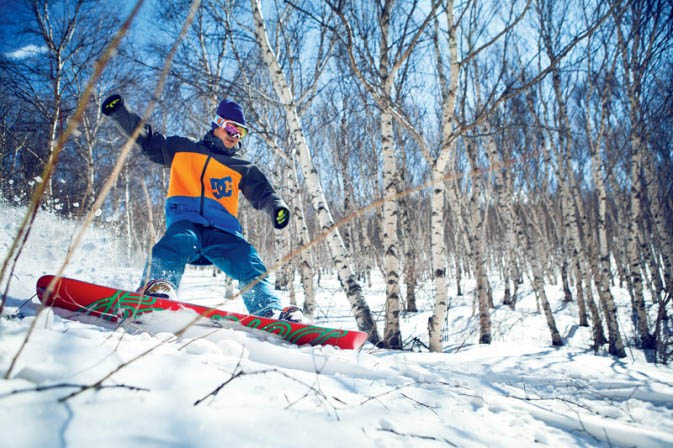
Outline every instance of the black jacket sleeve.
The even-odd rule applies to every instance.
[[[254,208],[259,210],[263,210],[269,214],[273,219],[278,209],[282,207],[287,208],[287,206],[280,196],[276,193],[272,186],[264,175],[255,165],[251,165],[239,186],[244,195]]]
[[[176,148],[183,144],[182,140],[190,141],[185,138],[176,136],[167,138],[157,132],[153,132],[151,126],[145,123],[134,143],[148,156],[151,161],[165,166],[170,167]],[[131,136],[133,132],[141,121],[141,117],[127,108],[124,101],[113,113],[109,114],[118,130],[127,138]]]

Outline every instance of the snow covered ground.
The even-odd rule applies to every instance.
[[[265,334],[194,326],[178,340],[171,332],[189,317],[178,313],[154,313],[142,323],[117,328],[109,323],[51,308],[36,316],[39,306],[34,296],[34,284],[41,274],[57,272],[76,225],[41,213],[14,273],[0,329],[0,446],[23,447],[82,446],[319,447],[548,446],[625,446],[656,447],[673,446],[673,369],[646,363],[640,352],[631,351],[625,360],[591,352],[591,331],[577,326],[573,304],[562,305],[559,287],[548,288],[565,347],[552,349],[543,315],[537,314],[534,296],[527,288],[515,312],[498,305],[493,313],[494,341],[490,346],[478,346],[476,318],[472,316],[471,283],[464,284],[465,296],[453,298],[449,315],[449,340],[444,353],[382,351],[367,344],[361,351],[345,351],[329,347],[296,347]],[[143,262],[128,265],[122,244],[104,230],[91,230],[65,275],[121,288],[135,288]],[[324,276],[318,290],[319,324],[355,329],[346,300],[335,278]],[[222,302],[224,295],[223,276],[213,277],[211,270],[189,270],[179,292],[181,299],[208,305]],[[431,284],[419,292],[420,313],[403,316],[404,340],[427,340],[425,328],[431,305]],[[1,205],[0,214],[0,257],[3,261],[25,211]],[[368,303],[379,314],[384,300],[384,282],[378,277],[371,288],[364,285]],[[631,334],[627,296],[616,290],[621,306],[623,332]],[[33,322],[34,329],[8,377],[4,379]],[[224,304],[225,309],[244,311],[240,299]],[[503,296],[494,278],[496,300]]]

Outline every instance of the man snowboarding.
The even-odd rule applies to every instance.
[[[151,258],[146,265],[143,280],[151,280],[140,288],[144,294],[174,296],[180,282],[186,264],[213,264],[238,282],[244,302],[250,314],[284,320],[301,321],[304,317],[298,307],[281,308],[279,298],[273,294],[268,278],[257,280],[266,273],[266,268],[254,247],[243,237],[241,226],[237,218],[239,191],[243,194],[255,208],[266,211],[270,216],[276,229],[284,229],[289,222],[290,214],[286,205],[263,174],[253,163],[236,155],[241,146],[241,141],[248,133],[242,107],[235,102],[224,100],[219,104],[209,132],[198,142],[179,136],[165,137],[145,124],[135,143],[150,160],[170,168],[170,180],[165,204],[166,232],[152,249]],[[130,136],[141,120],[138,115],[128,110],[120,94],[113,94],[102,103],[102,112],[113,120],[119,130],[126,136]]]

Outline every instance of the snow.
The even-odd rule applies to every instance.
[[[16,447],[109,446],[290,447],[313,446],[431,447],[612,446],[673,447],[673,372],[670,367],[647,363],[641,353],[632,349],[624,360],[591,351],[591,330],[576,325],[574,304],[562,304],[560,287],[549,286],[548,293],[566,346],[553,349],[543,315],[537,314],[534,295],[526,288],[515,312],[500,305],[493,312],[493,344],[479,346],[476,318],[472,315],[471,282],[463,284],[466,295],[452,298],[449,314],[449,333],[445,353],[381,350],[368,345],[355,352],[329,347],[297,347],[266,333],[195,325],[177,337],[173,335],[194,317],[188,312],[149,314],[141,322],[121,326],[57,309],[40,310],[33,290],[39,276],[57,271],[77,224],[41,212],[14,272],[0,326],[0,379],[5,377],[30,328],[34,327],[8,378],[0,380],[0,445]],[[144,260],[128,263],[124,244],[104,229],[94,228],[88,234],[64,275],[117,287],[136,288]],[[178,295],[184,300],[244,312],[241,299],[226,301],[223,276],[212,277],[212,270],[188,270]],[[318,289],[319,324],[350,329],[356,328],[336,278],[324,276]],[[404,340],[419,339],[427,344],[426,325],[432,304],[431,283],[418,292],[420,312],[402,316]],[[25,210],[2,204],[0,218],[0,253],[4,260]],[[369,305],[380,317],[385,285],[379,276],[371,286],[363,285]],[[625,335],[633,334],[628,318],[628,294],[616,289]],[[503,296],[494,278],[495,298]]]

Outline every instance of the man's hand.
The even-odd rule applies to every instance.
[[[118,94],[114,94],[105,99],[102,105],[101,110],[102,108],[102,113],[108,116],[112,114],[122,106],[123,102],[122,97]]]
[[[279,207],[281,208],[276,209],[274,216],[274,220],[273,224],[275,228],[279,230],[284,228],[289,224],[290,213],[288,209],[284,207]]]

